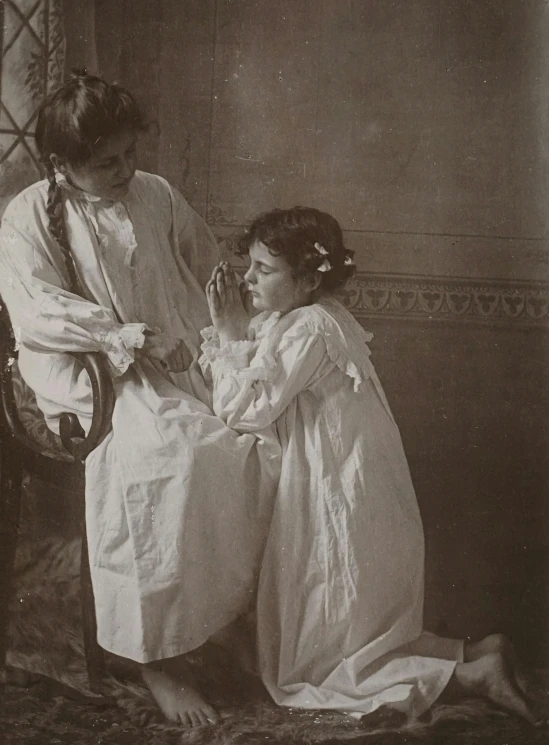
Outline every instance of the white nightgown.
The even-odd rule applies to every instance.
[[[42,181],[28,188],[12,201],[4,214],[0,239],[0,291],[20,343],[19,364],[21,374],[32,389],[51,429],[58,431],[58,417],[63,411],[75,411],[86,430],[90,425],[91,393],[88,377],[68,351],[100,351],[109,359],[116,396],[112,432],[86,460],[86,520],[100,644],[113,653],[141,662],[182,654],[196,647],[248,608],[254,594],[278,472],[280,447],[273,433],[239,435],[211,414],[211,398],[197,363],[201,328],[211,321],[202,287],[218,259],[216,242],[204,222],[163,178],[137,171],[127,196],[119,203],[96,198],[70,186],[60,175],[66,226],[84,297],[70,293],[60,247],[49,232],[46,208],[48,182]],[[195,358],[189,372],[171,375],[149,362],[134,363],[134,348],[143,346],[145,326],[184,339]]]
[[[285,314],[263,314],[252,321],[248,340],[220,346],[213,329],[204,331],[202,367],[213,375],[214,412],[239,433],[259,432],[274,424],[282,446],[282,472],[260,577],[257,606],[259,672],[276,703],[293,707],[331,709],[367,715],[386,703],[416,717],[426,710],[442,692],[462,655],[463,642],[440,638],[423,631],[424,538],[421,519],[400,435],[370,358],[367,343],[371,337],[336,299],[330,298]]]

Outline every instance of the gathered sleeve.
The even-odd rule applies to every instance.
[[[230,428],[243,433],[259,430],[274,423],[298,394],[309,387],[334,367],[326,351],[324,336],[303,329],[302,333],[284,337],[276,350],[265,348],[251,341],[232,342],[221,347],[214,333],[206,331],[201,363],[203,368],[210,368],[213,381],[213,410]]]
[[[143,346],[146,323],[121,324],[117,320],[113,310],[88,301],[64,289],[64,280],[51,255],[59,251],[55,245],[49,246],[40,240],[39,234],[33,236],[18,226],[16,222],[5,216],[0,233],[0,294],[7,306],[17,340],[32,352],[102,352],[108,357],[114,376],[124,373],[134,360],[134,349]]]

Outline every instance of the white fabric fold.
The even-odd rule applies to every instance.
[[[200,329],[211,323],[206,298],[201,285],[219,259],[216,242],[206,225],[178,193],[159,177],[138,171],[123,202],[117,204],[88,196],[68,184],[63,185],[65,219],[72,253],[85,297],[69,293],[61,250],[49,231],[47,211],[47,181],[30,186],[7,207],[0,236],[0,290],[20,339],[19,366],[52,430],[57,431],[60,412],[74,412],[86,430],[90,423],[92,400],[89,379],[79,364],[67,351],[103,352],[112,364],[115,399],[112,432],[86,459],[86,520],[100,644],[111,652],[141,662],[182,654],[197,647],[248,608],[254,596],[278,470],[280,447],[273,433],[238,435],[211,413],[209,392],[199,369]],[[173,375],[156,368],[145,359],[134,362],[134,349],[143,345],[145,327],[183,339],[194,357],[188,372]]]
[[[230,346],[220,349],[210,331],[202,348],[214,382],[214,411],[236,431],[253,433],[274,426],[282,446],[281,476],[261,570],[257,606],[259,673],[276,704],[299,708],[325,708],[363,716],[385,705],[400,709],[410,717],[418,717],[435,701],[447,684],[462,653],[462,643],[424,634],[422,621],[424,545],[422,523],[401,439],[371,360],[367,342],[372,338],[335,298],[329,298],[283,315],[264,315],[253,320],[248,365]]]

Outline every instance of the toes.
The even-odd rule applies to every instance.
[[[187,729],[192,727],[193,725],[192,721],[188,712],[183,712],[179,714],[179,720],[182,727]]]
[[[490,656],[493,666],[493,677],[491,681],[490,690],[492,700],[511,710],[528,721],[532,724],[537,725],[539,719],[535,716],[515,682],[508,666],[508,662],[502,653],[496,653]]]
[[[493,697],[496,703],[497,703],[512,711],[532,724],[537,725],[540,720],[535,716],[524,700],[518,689],[513,686],[509,685],[507,689],[500,694]]]
[[[518,692],[514,692],[514,698],[516,703],[515,708],[516,713],[518,714],[535,726],[543,726],[543,720],[538,718],[532,711],[528,705],[524,701]]]
[[[192,726],[194,727],[198,727],[202,726],[202,722],[198,712],[196,711],[190,711],[189,713],[189,717],[191,721]]]
[[[209,724],[217,724],[219,721],[219,716],[216,710],[210,705],[206,704],[203,708],[203,712],[207,719]]]
[[[197,710],[196,715],[199,720],[199,726],[207,726],[211,723],[210,722],[207,716],[204,711],[198,711]]]
[[[154,715],[149,710],[145,710],[139,715],[138,720],[140,727],[147,727],[154,719]]]
[[[206,706],[204,710],[199,709],[181,712],[179,716],[179,720],[184,727],[205,727],[215,723],[217,715],[213,708]]]

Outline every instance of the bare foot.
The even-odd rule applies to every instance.
[[[534,673],[526,669],[519,659],[511,641],[504,634],[492,634],[478,642],[465,644],[464,657],[465,662],[475,661],[488,654],[501,654],[510,665],[515,681],[522,692],[530,701],[542,718],[549,720],[549,699],[548,692]]]
[[[511,667],[516,681],[523,692],[528,695],[531,682],[528,674],[520,662],[517,655],[514,647],[510,640],[504,635],[499,633],[490,635],[479,641],[471,643],[466,643],[464,649],[464,662],[470,662],[475,661],[488,654],[501,654],[507,661]]]
[[[219,718],[214,708],[203,698],[187,665],[181,657],[177,657],[142,666],[142,676],[162,711],[167,718],[186,727],[205,726],[217,723]]]
[[[543,725],[544,721],[535,715],[515,680],[512,668],[506,658],[499,651],[485,655],[473,661],[457,664],[454,675],[448,687],[448,695],[456,694],[485,697],[498,706],[516,714],[534,725],[539,726]]]

